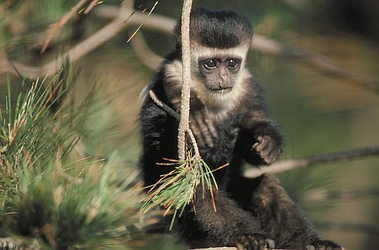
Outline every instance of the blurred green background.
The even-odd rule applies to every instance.
[[[194,6],[201,5],[212,9],[232,8],[250,17],[256,33],[277,41],[300,48],[332,60],[349,72],[355,72],[361,76],[358,80],[334,74],[308,62],[306,58],[297,58],[259,49],[251,50],[248,64],[258,76],[260,82],[267,91],[267,100],[271,116],[282,126],[285,134],[286,148],[283,160],[370,146],[379,144],[379,32],[379,3],[375,0],[358,1],[354,0],[315,1],[309,0],[261,0],[239,1],[204,0],[194,2]],[[94,86],[100,86],[101,90],[97,97],[93,110],[81,132],[87,154],[94,155],[101,145],[104,158],[116,149],[120,152],[127,167],[135,168],[139,153],[138,130],[138,96],[155,71],[144,64],[136,54],[134,46],[126,41],[137,27],[124,25],[126,27],[70,65],[78,70],[76,84],[71,98],[79,103]],[[322,237],[334,240],[348,249],[376,249],[379,244],[379,158],[374,157],[330,164],[323,164],[307,169],[293,171],[280,175],[284,185],[290,194],[306,211],[314,221]],[[80,1],[70,0],[43,0],[33,1],[1,0],[0,5],[0,97],[3,104],[6,96],[6,73],[11,75],[12,88],[17,89],[21,79],[9,66],[9,60],[30,68],[39,69],[76,45],[89,38],[97,31],[109,23],[120,7],[120,1],[110,0],[97,5],[88,15],[78,14],[56,33],[45,52],[39,53],[46,39],[48,26],[55,22]],[[140,31],[144,36],[148,45],[153,52],[163,57],[173,49],[174,45],[171,34],[143,27]],[[177,20],[181,12],[181,1],[160,0],[153,13]],[[361,190],[363,194],[352,197],[348,195],[336,199],[312,200],[309,196],[342,191],[350,194]],[[133,6],[150,9],[155,1],[137,1]],[[26,77],[37,76],[19,67],[20,74]],[[100,13],[104,10],[116,10],[106,15]],[[371,77],[375,79],[368,84],[364,77]],[[124,15],[124,21],[130,16]]]

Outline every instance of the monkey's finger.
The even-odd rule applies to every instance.
[[[280,155],[281,151],[276,145],[270,136],[260,136],[257,138],[257,142],[253,145],[253,149],[257,152],[265,164],[269,165],[273,163],[278,157]]]
[[[270,239],[266,239],[265,242],[267,246],[268,249],[272,249],[275,248],[275,241]]]
[[[199,129],[199,126],[197,124],[195,119],[191,118],[190,117],[190,121],[189,125],[192,132],[196,140],[196,143],[201,147],[205,147],[206,145],[206,144],[202,137],[201,132]]]
[[[213,138],[217,138],[218,137],[217,132],[212,121],[208,118],[207,119],[206,117],[205,122],[207,125],[209,132],[212,136]]]
[[[214,145],[211,129],[215,130],[212,123],[211,125],[209,121],[207,125],[206,120],[207,120],[204,116],[203,118],[203,114],[199,112],[196,112],[193,116],[194,123],[193,124],[198,132],[198,138],[203,142],[204,146],[213,147]]]
[[[257,142],[253,145],[253,149],[254,149],[259,153],[262,158],[265,158],[269,153],[272,149],[272,147],[273,147],[271,138],[268,136],[260,136],[258,137],[257,138]]]
[[[264,158],[262,158],[265,164],[270,165],[277,159],[279,154],[273,153],[270,154]]]

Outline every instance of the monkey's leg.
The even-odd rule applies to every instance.
[[[204,199],[202,189],[200,186],[197,191],[196,198],[193,205],[193,218],[200,229],[206,232],[211,240],[216,243],[215,246],[235,246],[241,250],[245,249],[252,250],[261,250],[275,247],[274,241],[266,238],[261,232],[260,226],[253,219],[249,213],[238,207],[238,205],[232,200],[227,197],[219,190],[214,190],[213,200],[208,190],[205,190]]]
[[[269,174],[265,174],[257,178],[251,179],[242,177],[237,180],[233,180],[228,190],[234,199],[246,210],[250,212],[255,221],[262,228],[262,232],[270,238],[274,240],[277,248],[304,249],[323,249],[338,250],[342,248],[333,242],[321,240],[311,224],[311,222],[295,203],[289,197],[281,185],[278,179],[274,176]]]

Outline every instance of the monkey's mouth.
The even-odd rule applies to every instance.
[[[220,94],[224,94],[228,93],[232,91],[232,87],[227,87],[225,88],[209,88],[210,91],[214,93]]]

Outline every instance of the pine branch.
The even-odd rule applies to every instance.
[[[10,249],[32,249],[29,243],[35,239],[39,239],[40,247],[44,249],[49,246],[55,249],[60,248],[69,248],[74,245],[79,248],[94,249],[112,245],[116,245],[122,248],[127,248],[131,236],[139,235],[141,231],[140,226],[132,232],[124,229],[138,220],[138,211],[137,202],[143,198],[139,191],[129,189],[132,180],[137,176],[137,171],[125,169],[114,171],[118,164],[116,153],[112,154],[106,162],[86,159],[73,159],[74,155],[68,155],[78,139],[76,128],[87,118],[85,108],[92,104],[92,91],[76,111],[65,99],[63,105],[56,112],[52,112],[50,107],[64,95],[60,94],[57,87],[65,77],[55,76],[51,83],[35,81],[27,91],[21,91],[15,101],[9,98],[15,95],[8,94],[7,111],[9,115],[6,120],[1,118],[1,123],[9,126],[0,126],[0,235],[7,238],[0,238],[0,247],[5,246]],[[60,86],[66,86],[63,82]],[[24,237],[19,235],[29,235]]]

